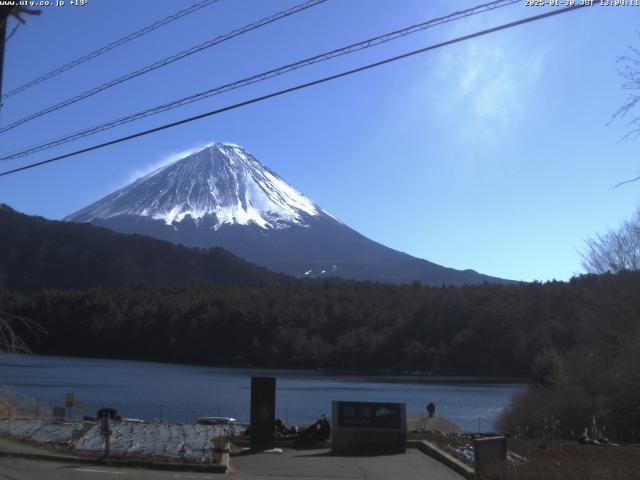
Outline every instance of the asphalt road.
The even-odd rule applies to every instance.
[[[283,480],[312,478],[316,480],[357,479],[373,480],[402,478],[404,480],[423,479],[438,480],[458,480],[462,478],[445,466],[416,450],[410,449],[406,454],[386,456],[358,457],[347,457],[333,456],[324,451],[288,451],[281,455],[271,454],[259,454],[232,458],[233,471],[226,476],[236,480],[252,480],[256,479]],[[76,464],[68,462],[59,462],[3,457],[0,461],[0,480],[95,480],[156,479],[160,480],[181,479],[188,480],[226,478],[220,474],[211,474],[120,468]]]
[[[151,470],[115,468],[87,465],[81,465],[73,463],[28,460],[16,458],[5,457],[0,459],[0,480],[79,480],[83,479],[98,480],[117,480],[134,479],[147,480],[158,479],[162,480],[181,479],[189,480],[218,478],[224,478],[217,474],[204,474],[185,472],[170,472]]]

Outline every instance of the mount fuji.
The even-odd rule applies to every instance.
[[[429,285],[457,285],[508,281],[480,274],[472,270],[455,270],[394,250],[369,239],[342,223],[295,189],[243,148],[232,144],[215,143],[148,174],[65,218],[73,222],[87,222],[123,233],[137,233],[192,247],[222,247],[243,258],[272,270],[300,277],[338,276],[344,278],[399,283],[419,281]]]

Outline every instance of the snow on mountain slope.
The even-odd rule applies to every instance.
[[[88,222],[123,233],[136,233],[187,246],[201,248],[222,247],[242,258],[271,270],[299,277],[338,276],[344,278],[400,283],[418,280],[430,285],[460,285],[502,280],[486,276],[471,270],[455,270],[394,250],[369,239],[328,214],[266,167],[244,149],[234,144],[214,143],[175,162],[154,171],[66,218],[75,222]]]
[[[132,215],[161,220],[168,225],[180,222],[188,216],[197,221],[207,215],[216,215],[215,230],[226,224],[248,225],[252,223],[264,229],[278,229],[293,225],[304,225],[305,216],[317,216],[324,212],[306,197],[297,191],[240,146],[230,144],[215,143],[182,159],[156,170],[87,207],[71,215],[66,219],[82,222],[90,222],[96,219],[106,219],[122,215]]]

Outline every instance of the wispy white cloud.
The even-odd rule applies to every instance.
[[[498,148],[525,120],[539,90],[550,53],[548,42],[539,42],[539,32],[515,29],[474,39],[434,51],[432,56],[424,60],[423,76],[416,77],[411,87],[407,90],[410,104],[415,106],[414,117],[424,119],[430,130],[441,129],[445,132],[448,143],[472,152],[489,152]],[[489,15],[474,17],[454,25],[445,33],[445,38],[453,38],[513,20],[520,11],[514,9],[496,10]]]
[[[154,162],[139,168],[137,168],[130,172],[124,184],[125,185],[168,165],[188,156],[196,152],[204,149],[214,144],[216,142],[209,142],[205,143],[201,143],[183,150],[172,152],[162,156],[161,158]]]
[[[526,117],[526,113],[541,78],[545,55],[542,50],[524,55],[520,47],[504,39],[464,44],[454,51],[443,52],[438,61],[436,78],[439,85],[437,99],[432,103],[439,114],[446,114],[448,119],[456,122],[456,128],[451,131],[459,142],[464,142],[472,146],[481,143],[487,147],[495,148],[510,134],[511,129]],[[451,117],[453,111],[456,118]]]

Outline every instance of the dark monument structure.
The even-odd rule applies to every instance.
[[[406,421],[406,408],[404,403],[386,403],[342,401],[332,401],[332,452],[349,454],[358,453],[397,453],[406,451],[407,428]]]
[[[482,479],[486,478],[487,469],[496,464],[507,461],[507,439],[503,436],[496,437],[487,437],[474,440],[474,465],[477,479]]]
[[[251,416],[250,420],[251,442],[251,449],[262,450],[273,448],[274,437],[275,403],[276,379],[273,377],[252,377],[251,382]]]

